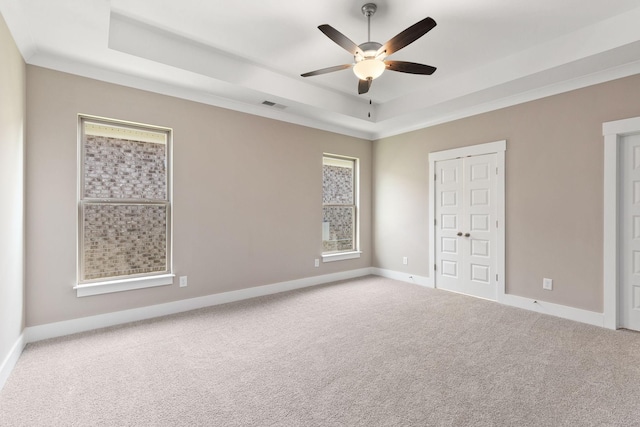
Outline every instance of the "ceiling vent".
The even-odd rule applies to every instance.
[[[266,100],[262,102],[262,106],[263,105],[271,107],[282,110],[286,108],[287,108],[287,106],[273,102]]]

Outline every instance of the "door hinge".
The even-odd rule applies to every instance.
[[[498,281],[498,274],[496,274],[496,281]]]
[[[498,228],[498,220],[496,220],[496,228]]]
[[[437,219],[434,219],[434,226],[438,225],[437,224]]]
[[[434,271],[438,270],[437,269],[437,264],[434,264]]]
[[[437,179],[437,174],[434,174],[434,181],[438,180]]]
[[[496,167],[496,175],[500,174],[498,172],[498,167]]]

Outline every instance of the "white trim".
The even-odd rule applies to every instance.
[[[603,135],[605,136],[613,134],[617,134],[622,135],[632,134],[640,132],[640,117],[636,117],[609,122],[603,123]]]
[[[495,97],[485,102],[468,104],[468,107],[450,108],[440,112],[434,106],[425,108],[415,114],[416,121],[404,121],[397,120],[397,124],[393,125],[393,118],[389,119],[390,126],[384,127],[380,126],[381,122],[376,122],[377,128],[374,134],[370,139],[375,140],[386,138],[411,132],[501,109],[584,88],[634,75],[640,73],[640,60],[600,71],[544,86],[522,91],[505,97]]]
[[[414,275],[407,273],[372,267],[312,277],[195,298],[122,311],[29,327],[25,329],[0,367],[0,389],[10,374],[26,344],[33,342],[116,325],[179,313],[197,309],[308,287],[365,276],[370,274],[427,287],[433,288],[433,280],[428,277]],[[603,314],[551,303],[536,301],[526,298],[508,294],[502,298],[501,304],[529,310],[602,327],[604,323]]]
[[[502,303],[506,293],[505,270],[506,237],[505,192],[505,162],[506,140],[501,140],[493,142],[429,153],[428,159],[429,165],[429,182],[428,186],[429,198],[428,217],[429,235],[429,276],[433,287],[435,287],[435,249],[436,245],[434,225],[435,215],[435,162],[462,157],[490,154],[496,154],[496,165],[498,169],[497,180],[497,212],[498,230],[497,241],[498,245],[497,252],[497,301]]]
[[[498,169],[497,178],[497,195],[498,199],[497,220],[499,225],[497,228],[497,246],[496,250],[498,259],[496,269],[498,275],[497,294],[497,301],[502,303],[506,294],[506,200],[506,190],[505,159],[506,141],[502,141],[504,144],[501,150],[497,151],[496,156],[497,156],[496,163]]]
[[[602,313],[599,313],[567,306],[536,300],[511,294],[504,294],[501,299],[497,302],[503,305],[509,306],[554,316],[587,324],[604,327],[604,317]],[[432,279],[401,272],[377,268],[374,267],[370,270],[372,274],[404,282],[413,283],[427,287],[434,288],[434,283]],[[443,292],[449,292],[451,291],[441,290]],[[471,298],[476,297],[465,295]]]
[[[27,342],[25,339],[24,331],[18,338],[14,344],[11,349],[2,362],[0,366],[0,391],[2,390],[25,347]]]
[[[371,270],[371,274],[404,282],[411,283],[430,288],[434,288],[434,284],[432,278],[403,272],[399,272],[391,270],[372,267]]]
[[[269,99],[292,107],[285,110],[272,109],[225,97],[225,92],[217,87],[225,84],[213,80],[212,90],[204,91],[189,82],[194,81],[200,85],[213,79],[191,72],[184,71],[169,82],[163,82],[137,76],[120,71],[108,70],[69,58],[61,58],[46,51],[38,51],[29,34],[29,22],[22,25],[12,25],[10,29],[27,63],[72,74],[180,98],[317,129],[370,140],[377,140],[508,107],[633,75],[640,73],[640,61],[630,62],[582,75],[576,75],[572,72],[565,80],[523,86],[516,94],[504,96],[502,83],[488,90],[495,95],[484,102],[473,102],[473,93],[451,98],[438,105],[423,108],[413,116],[396,116],[385,121],[372,122],[354,117],[348,114],[327,112],[324,106],[303,106],[304,100],[293,101],[270,94]],[[2,11],[8,24],[25,20],[17,10],[12,10],[10,5]],[[4,5],[13,3],[5,0]],[[375,108],[371,113],[375,118]]]
[[[485,143],[434,152],[429,153],[429,160],[434,162],[462,157],[475,156],[496,153],[506,151],[506,140],[501,140],[499,141]]]
[[[351,252],[347,252],[331,254],[323,254],[322,259],[323,263],[330,262],[345,260],[351,259],[360,258],[362,251],[353,251]]]
[[[106,124],[103,120],[94,122],[87,119],[84,123],[84,134],[88,135],[112,138],[135,140],[136,141],[167,145],[169,130],[157,131],[150,130],[149,128],[143,129],[130,126],[126,127],[113,124]]]
[[[604,314],[553,303],[531,299],[511,294],[505,294],[499,302],[505,305],[549,315],[601,327],[604,327]]]
[[[354,241],[352,246],[353,250],[337,253],[322,253],[323,263],[337,261],[359,258],[361,253],[360,248],[360,158],[348,156],[338,154],[334,154],[325,152],[322,159],[323,163],[323,170],[325,165],[344,167],[348,167],[353,169],[352,180],[354,202],[353,205],[340,205],[344,207],[353,206],[354,212],[354,231],[353,235]],[[323,222],[323,232],[322,241],[329,237],[328,223]],[[328,206],[323,203],[323,207]],[[325,230],[325,223],[327,227]]]
[[[603,223],[603,293],[604,327],[611,329],[617,329],[619,325],[618,315],[619,275],[618,267],[619,247],[619,183],[619,142],[623,136],[640,132],[640,117],[603,123],[604,149],[604,187],[603,208],[604,212]]]
[[[364,276],[371,274],[371,268],[364,268],[355,270],[305,278],[228,292],[133,309],[35,326],[26,328],[25,333],[28,342],[32,342],[106,327],[173,314],[216,305],[307,287]]]
[[[83,284],[78,284],[72,288],[77,291],[77,297],[81,297],[111,293],[152,287],[172,285],[175,274],[163,274],[163,275],[139,277],[108,281]]]

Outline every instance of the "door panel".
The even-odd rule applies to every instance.
[[[623,154],[622,159],[622,203],[621,222],[622,226],[621,287],[619,297],[620,319],[620,326],[629,329],[640,330],[640,135],[631,135],[623,138],[622,145]]]
[[[461,217],[460,213],[462,197],[462,184],[461,180],[462,174],[462,162],[458,159],[436,162],[436,225],[437,229],[436,240],[436,252],[440,254],[436,262],[440,281],[445,286],[455,286],[460,276],[461,268],[461,251],[459,238],[457,234],[461,226]]]
[[[436,162],[435,208],[436,212],[436,287],[494,300],[497,298],[496,258],[497,230],[495,225],[497,217],[497,197],[496,154],[483,155]]]

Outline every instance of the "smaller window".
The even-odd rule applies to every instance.
[[[357,185],[358,163],[357,159],[325,154],[323,158],[323,222],[322,226],[323,246],[323,261],[351,258],[338,256],[347,253],[357,253],[358,249],[358,196]]]

